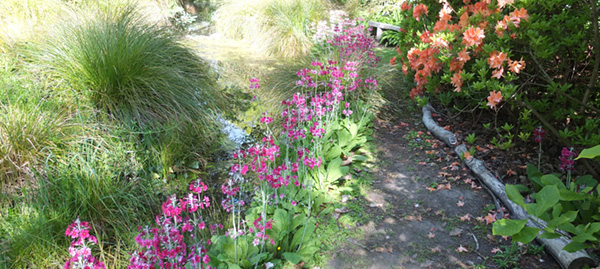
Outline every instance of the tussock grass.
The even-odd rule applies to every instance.
[[[132,127],[132,131],[140,134],[140,140],[143,145],[158,152],[161,165],[166,172],[178,160],[193,156],[198,157],[208,150],[218,138],[219,130],[216,126],[215,111],[225,107],[224,99],[215,82],[211,67],[196,55],[192,49],[181,44],[170,30],[155,24],[150,24],[129,5],[122,8],[116,8],[88,16],[82,15],[75,18],[60,28],[41,51],[40,57],[55,77],[66,81],[90,103],[110,119]]]
[[[247,0],[233,1],[225,1],[217,10],[213,17],[217,30],[230,38],[241,39],[256,50],[273,56],[290,57],[295,57],[307,54],[312,46],[311,33],[311,24],[317,22],[325,17],[329,5],[327,1],[311,0]]]

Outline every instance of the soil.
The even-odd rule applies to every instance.
[[[369,220],[349,228],[361,235],[356,239],[347,239],[336,251],[328,264],[329,268],[515,268],[561,268],[554,259],[543,252],[537,255],[526,254],[531,246],[518,247],[518,254],[508,255],[506,247],[511,247],[510,241],[499,236],[492,236],[492,226],[489,221],[492,216],[500,217],[501,213],[495,208],[492,198],[449,147],[429,134],[421,122],[421,113],[411,104],[406,104],[413,107],[391,116],[383,110],[375,122],[376,165],[369,171],[374,178],[373,185],[363,198],[358,198]],[[516,258],[518,263],[502,267],[503,262],[496,260],[504,256]],[[341,215],[350,214],[340,210]]]

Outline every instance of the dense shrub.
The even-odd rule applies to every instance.
[[[408,75],[414,77],[415,85],[411,92],[411,97],[433,97],[443,104],[463,110],[488,106],[494,110],[507,109],[514,115],[519,115],[521,137],[525,140],[539,123],[544,125],[554,135],[561,138],[563,143],[587,146],[598,144],[600,140],[598,113],[598,80],[599,48],[597,3],[593,1],[554,0],[550,1],[476,1],[428,1],[405,2],[397,8],[403,17],[395,21],[402,29],[398,32],[388,34],[387,41],[398,47],[398,68]]]

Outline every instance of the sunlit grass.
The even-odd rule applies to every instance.
[[[307,54],[312,44],[311,24],[325,18],[328,6],[328,1],[308,0],[264,0],[258,1],[243,0],[239,1],[227,1],[218,9],[213,18],[218,32],[230,38],[241,39],[251,47],[270,55],[285,57],[295,57]]]

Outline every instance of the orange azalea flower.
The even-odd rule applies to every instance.
[[[399,47],[396,47],[396,49],[397,53],[401,55],[402,53],[402,52]]]
[[[444,4],[443,8],[440,10],[439,15],[439,20],[448,21],[450,21],[451,17],[451,12],[453,11],[451,7],[449,5],[445,4]]]
[[[397,57],[395,56],[391,58],[389,62],[391,63],[389,64],[393,66],[396,65]]]
[[[493,68],[498,69],[502,67],[503,63],[503,62],[507,60],[507,54],[503,52],[493,51],[490,55],[487,61],[491,68]]]
[[[490,92],[490,94],[487,99],[488,99],[488,101],[487,105],[491,107],[489,108],[493,108],[496,109],[496,105],[503,100],[502,99],[501,91],[496,92],[494,91],[492,92]]]
[[[509,60],[508,63],[509,69],[510,71],[518,74],[522,70],[524,69],[526,65],[522,58],[521,59],[520,61],[515,61]]]
[[[506,5],[510,5],[513,4],[514,0],[498,0],[498,7],[501,9],[505,7]]]
[[[424,14],[426,15],[428,14],[428,10],[427,6],[423,4],[419,4],[418,6],[417,4],[413,10],[413,17],[417,19],[417,21],[419,21],[419,17]]]
[[[462,73],[462,70],[454,74],[453,77],[451,79],[451,83],[455,88],[454,92],[461,92],[461,88],[463,83],[462,78],[460,74]]]
[[[485,36],[484,31],[484,30],[478,27],[476,28],[470,27],[472,28],[467,29],[463,34],[463,42],[467,47],[474,46],[479,46],[482,42]]]
[[[432,46],[436,48],[447,48],[449,47],[448,42],[441,37],[437,37],[433,39]]]
[[[402,69],[403,73],[406,75],[408,75],[408,66],[404,63],[403,62]]]
[[[432,41],[431,36],[433,35],[428,31],[424,31],[426,32],[423,32],[420,36],[421,41],[424,43],[431,43]]]
[[[457,59],[462,62],[464,63],[470,60],[469,52],[467,52],[466,48],[463,48],[458,54],[458,55]]]
[[[460,17],[459,23],[458,24],[462,30],[468,26],[468,22],[469,16],[467,11],[465,11]]]
[[[458,60],[460,59],[452,59],[450,63],[450,68],[449,70],[453,72],[455,71],[459,71],[459,70],[463,69],[464,63],[465,62]]]
[[[401,10],[404,11],[409,9],[413,6],[411,4],[407,4],[407,2],[403,2],[401,6]]]
[[[528,16],[527,11],[525,8],[521,8],[516,10],[511,13],[510,12],[511,17],[520,19],[518,21],[520,22],[521,19],[528,21],[529,15]]]
[[[499,78],[503,77],[504,68],[502,66],[500,69],[496,69],[492,71],[492,78],[501,79]]]

